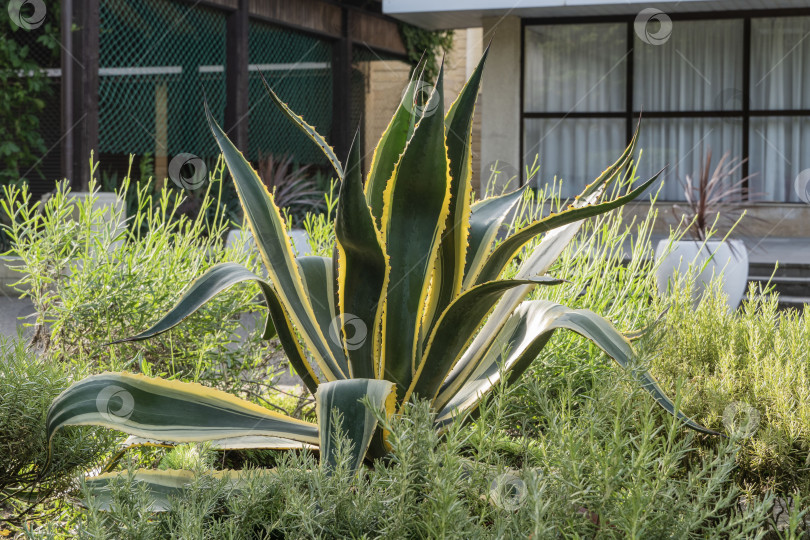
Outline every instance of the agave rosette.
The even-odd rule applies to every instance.
[[[277,336],[292,366],[316,398],[317,424],[286,417],[226,393],[197,385],[124,373],[103,373],[76,383],[54,401],[48,415],[49,435],[68,425],[99,425],[129,433],[131,444],[171,444],[213,440],[213,448],[319,448],[322,464],[334,463],[335,409],[341,413],[342,429],[352,443],[351,464],[354,469],[387,453],[386,436],[366,403],[390,416],[414,396],[431,401],[439,430],[457,417],[470,414],[504,375],[512,382],[531,364],[557,329],[568,329],[589,339],[623,367],[633,366],[636,356],[629,339],[596,313],[541,300],[526,301],[533,288],[561,282],[544,274],[580,229],[582,220],[608,212],[638,197],[656,178],[611,200],[603,200],[604,189],[623,174],[631,163],[636,137],[615,163],[606,169],[566,210],[543,217],[496,243],[496,237],[508,215],[522,197],[523,189],[471,204],[472,120],[486,53],[446,114],[441,71],[427,104],[417,105],[415,93],[421,82],[416,74],[377,146],[364,184],[360,169],[360,149],[355,144],[344,166],[317,130],[295,115],[264,82],[272,102],[321,148],[341,181],[335,226],[337,248],[334,257],[295,257],[282,214],[255,171],[207,111],[210,127],[223,154],[270,279],[263,279],[234,262],[214,265],[191,285],[171,311],[146,331],[128,340],[144,340],[173,328],[217,294],[239,282],[252,281],[259,284],[269,310],[263,337]],[[648,373],[633,369],[641,385],[662,407],[696,430],[710,432],[679,413]],[[158,494],[180,490],[187,475],[151,470],[138,477]],[[502,272],[529,242],[542,233],[545,237],[524,259],[514,279],[500,279]],[[115,473],[106,473],[89,481],[101,493]]]

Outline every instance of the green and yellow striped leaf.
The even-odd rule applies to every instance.
[[[198,478],[198,474],[183,470],[161,470],[139,469],[133,473],[133,479],[135,483],[145,486],[150,502],[149,511],[156,512],[164,512],[171,509],[173,499],[183,497],[191,484]],[[103,511],[110,511],[114,505],[111,486],[113,482],[126,481],[128,476],[128,472],[115,472],[102,474],[85,479],[85,484],[92,494],[94,506]],[[256,471],[245,472],[241,471],[226,470],[205,473],[205,475],[217,480],[227,482],[231,487],[238,488],[246,479],[248,474],[256,474]],[[261,471],[266,474],[272,471]]]
[[[269,85],[263,74],[259,72],[263,84],[268,94],[276,107],[302,131],[317,145],[327,158],[334,169],[338,178],[342,178],[344,174],[343,168],[333,149],[319,133],[300,116],[295,114],[277,95]]]
[[[382,229],[381,222],[384,204],[384,193],[413,130],[414,116],[413,112],[414,94],[420,83],[419,79],[420,74],[415,70],[398,107],[376,146],[369,169],[365,190],[366,201],[371,210],[378,228]]]
[[[469,289],[475,281],[483,266],[493,243],[508,214],[522,198],[528,185],[501,196],[487,198],[472,205],[469,230],[469,245],[466,257],[463,284],[463,289]]]
[[[345,373],[349,373],[348,363],[338,332],[336,334],[338,310],[335,301],[335,278],[333,274],[333,262],[331,258],[316,256],[305,256],[295,258],[299,267],[316,320],[322,332],[326,336],[328,345],[339,366]]]
[[[352,378],[378,378],[381,337],[382,317],[389,274],[388,259],[383,247],[382,233],[376,227],[374,219],[363,192],[359,143],[355,141],[348,160],[346,174],[341,185],[335,222],[335,233],[339,260],[338,267],[339,323],[335,337],[339,337],[349,361],[349,372]]]
[[[428,328],[432,328],[438,318],[451,301],[461,293],[464,274],[470,224],[472,187],[471,183],[472,169],[472,132],[474,112],[484,66],[488,53],[488,47],[484,52],[478,64],[447,113],[445,118],[447,153],[450,164],[450,194],[449,211],[441,240],[439,263],[431,287],[431,296],[437,297],[428,303],[430,309],[425,315]]]
[[[630,370],[643,387],[663,409],[681,420],[691,428],[704,433],[717,434],[693,421],[675,409],[675,405],[662,391],[655,380],[648,372],[640,370],[636,364],[637,357],[630,344],[610,322],[589,310],[578,310],[548,301],[529,301],[521,304],[507,322],[480,363],[463,379],[464,384],[443,406],[436,419],[437,424],[446,425],[455,417],[475,408],[483,395],[489,392],[499,381],[502,373],[507,375],[510,382],[516,380],[539,354],[556,329],[568,329],[590,340],[622,367]]]
[[[199,309],[218,294],[237,283],[248,281],[263,281],[242,265],[227,262],[218,264],[210,268],[201,276],[195,280],[177,302],[173,308],[151,327],[135,336],[115,341],[111,344],[141,340],[153,337],[167,331],[176,326]],[[272,319],[268,313],[268,321],[265,326],[265,340],[276,334],[272,323]]]
[[[571,223],[603,214],[620,207],[637,198],[658,178],[659,172],[637,188],[624,195],[602,203],[579,207],[572,207],[564,211],[547,216],[519,230],[507,238],[495,248],[486,261],[480,273],[476,279],[476,284],[496,279],[513,258],[524,245],[540,234]]]
[[[449,162],[446,151],[443,103],[442,70],[440,72],[436,86],[425,109],[425,113],[416,128],[398,164],[385,192],[384,214],[382,220],[386,250],[389,257],[390,272],[384,316],[383,363],[381,377],[396,382],[400,396],[405,394],[416,369],[420,325],[432,271],[437,258],[440,239],[449,210]]]
[[[374,412],[361,401],[366,397],[370,406],[389,415],[394,412],[396,401],[395,384],[386,380],[363,379],[328,382],[320,385],[316,394],[317,414],[321,437],[320,441],[321,465],[332,471],[336,465],[336,441],[341,431],[352,444],[350,466],[352,471],[359,470],[378,424],[377,417]],[[335,422],[334,409],[338,412],[342,423],[339,430]]]
[[[195,442],[232,437],[261,435],[284,438],[311,444],[319,444],[318,426],[276,413],[222,391],[208,388],[198,384],[164,380],[126,373],[105,373],[86,378],[70,386],[52,402],[47,418],[47,435],[50,442],[57,430],[66,426],[87,425],[101,426],[149,439],[178,443]]]
[[[286,312],[290,317],[301,334],[310,352],[327,380],[345,379],[347,375],[333,356],[325,337],[317,323],[293,255],[291,241],[287,233],[285,221],[276,205],[255,171],[231,142],[214,119],[206,105],[206,112],[210,127],[222,152],[232,177],[249,225],[260,251],[270,278]]]
[[[546,276],[529,279],[496,281],[483,284],[464,292],[445,309],[432,333],[412,384],[402,401],[407,402],[412,392],[424,398],[433,400],[438,392],[442,383],[489,312],[505,292],[519,286],[555,285],[565,281]]]

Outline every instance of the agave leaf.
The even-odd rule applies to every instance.
[[[277,335],[293,367],[311,391],[315,391],[318,381],[313,369],[300,347],[288,317],[282,307],[279,298],[270,285],[243,266],[236,263],[227,262],[213,266],[199,278],[195,280],[171,310],[151,327],[138,335],[113,342],[117,343],[142,340],[153,337],[169,330],[179,324],[219,293],[239,282],[254,281],[260,286],[268,308],[268,314],[263,338],[268,339]]]
[[[565,281],[545,276],[529,279],[495,281],[483,284],[464,292],[445,309],[429,339],[427,347],[412,384],[402,402],[407,401],[412,393],[431,400],[435,398],[442,382],[488,313],[506,291],[519,286],[556,285]]]
[[[386,190],[384,212],[382,220],[386,250],[391,268],[384,316],[383,359],[381,377],[396,382],[400,396],[406,392],[415,371],[421,318],[426,300],[431,273],[438,254],[440,238],[449,210],[449,164],[445,143],[442,76],[441,72],[423,117],[417,126],[398,164]]]
[[[530,301],[522,303],[505,325],[482,360],[470,374],[461,388],[443,407],[436,419],[437,424],[444,425],[450,422],[454,417],[474,409],[483,395],[489,392],[499,382],[502,372],[507,374],[510,382],[516,380],[539,354],[556,329],[568,329],[589,339],[624,368],[635,368],[630,371],[637,377],[643,389],[650,394],[661,407],[697,431],[709,434],[718,434],[698,424],[675,409],[675,405],[662,391],[655,380],[648,372],[635,369],[636,356],[630,344],[610,322],[589,310],[576,310],[549,301]]]
[[[146,486],[150,502],[149,512],[164,512],[170,510],[172,499],[183,497],[190,485],[194,482],[198,475],[190,471],[180,470],[162,470],[140,469],[133,474],[135,482]],[[84,480],[86,485],[93,495],[96,507],[103,511],[110,511],[113,503],[110,484],[115,481],[127,477],[127,471],[101,474]],[[228,482],[232,486],[237,487],[246,480],[246,471],[225,470],[205,473],[214,479]],[[262,472],[270,473],[270,470]]]
[[[352,445],[350,467],[352,471],[357,471],[362,463],[372,438],[377,428],[377,415],[360,400],[367,398],[370,406],[389,415],[394,412],[396,401],[395,384],[386,380],[364,379],[353,379],[326,383],[319,386],[316,396],[318,421],[321,435],[320,442],[321,464],[329,470],[334,470],[337,460],[335,440],[339,433],[333,413],[335,409],[339,412],[342,423],[340,427]]]
[[[442,385],[438,399],[442,403],[446,403],[453,394],[448,391],[452,388],[456,391],[459,387],[456,380],[459,374],[465,373],[469,366],[478,363],[513,312],[532,290],[532,286],[523,286],[512,289],[505,293],[493,312]],[[524,279],[532,276],[545,274],[554,262],[571,242],[583,225],[583,221],[575,221],[547,232],[541,242],[519,268],[515,278]],[[609,184],[630,164],[639,132],[638,126],[631,142],[619,158],[577,196],[572,206],[576,208],[582,208],[596,203],[601,197]]]
[[[542,218],[514,233],[497,246],[487,259],[477,279],[476,284],[496,279],[523,246],[538,235],[556,228],[591,217],[603,214],[626,204],[641,195],[659,176],[660,172],[627,194],[606,202],[582,207],[572,207],[564,211]]]
[[[295,258],[304,281],[310,303],[314,312],[316,321],[322,332],[327,338],[327,343],[334,357],[343,371],[348,373],[348,366],[346,358],[337,328],[336,319],[338,312],[335,302],[335,279],[333,273],[333,266],[331,258],[315,256],[303,256]]]
[[[437,298],[429,303],[432,309],[425,314],[429,328],[454,298],[460,294],[463,282],[470,224],[471,177],[472,173],[472,137],[473,117],[482,74],[488,51],[488,46],[475,69],[447,113],[445,120],[447,153],[450,164],[450,195],[449,211],[442,235],[438,271],[432,282],[430,295]]]
[[[272,89],[261,72],[259,72],[263,84],[268,94],[273,102],[284,115],[286,116],[318,146],[327,158],[337,174],[338,178],[343,178],[344,173],[343,169],[332,148],[318,132],[301,117],[295,114],[277,95]]]
[[[414,115],[412,111],[416,91],[419,85],[419,74],[415,71],[397,109],[375,148],[370,166],[365,189],[365,196],[378,228],[382,228],[381,221],[384,203],[384,193],[412,132]]]
[[[61,427],[80,425],[102,426],[145,438],[177,443],[201,441],[251,435],[262,435],[285,438],[311,444],[319,444],[318,426],[276,413],[222,391],[208,388],[198,384],[164,380],[126,373],[105,373],[86,378],[70,386],[52,402],[47,418],[47,433],[50,453],[53,436]]]
[[[360,146],[355,142],[350,153],[346,174],[340,188],[335,225],[335,232],[339,261],[338,286],[340,323],[339,332],[346,355],[349,360],[349,371],[352,378],[374,378],[378,376],[379,359],[381,354],[379,332],[382,322],[383,309],[389,274],[388,262],[381,233],[377,228],[373,216],[364,196],[360,166]],[[348,337],[345,333],[348,326],[352,327],[353,335]]]
[[[464,272],[463,289],[468,289],[475,280],[484,264],[490,249],[506,217],[509,213],[522,198],[528,186],[527,185],[501,196],[488,198],[477,202],[472,206],[469,228],[469,247],[467,253]]]
[[[248,281],[264,281],[243,266],[235,263],[221,263],[210,268],[201,276],[195,280],[177,302],[174,307],[151,327],[135,336],[114,341],[110,344],[142,340],[153,337],[167,331],[176,326],[199,309],[218,294],[237,283]],[[276,334],[269,312],[263,337],[268,340]],[[270,301],[265,294],[266,301]]]
[[[284,219],[255,171],[231,142],[216,122],[206,105],[206,112],[210,127],[224,156],[250,227],[261,253],[266,269],[287,313],[293,321],[327,380],[344,379],[346,375],[332,354],[325,337],[318,325],[294,258],[291,241],[287,233]]]

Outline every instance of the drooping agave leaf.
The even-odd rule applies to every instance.
[[[193,282],[189,288],[170,311],[151,327],[136,336],[115,341],[112,344],[142,340],[158,335],[176,326],[219,293],[239,282],[254,281],[260,286],[268,307],[268,315],[263,338],[268,339],[277,335],[293,367],[311,391],[315,391],[318,382],[313,369],[300,347],[288,317],[281,306],[279,298],[269,284],[238,263],[227,262],[215,265]]]
[[[243,266],[235,263],[221,263],[210,268],[200,277],[195,280],[177,302],[174,307],[151,327],[135,336],[114,341],[111,344],[133,341],[137,341],[153,337],[167,331],[176,326],[199,309],[218,294],[237,283],[248,281],[264,281]],[[268,313],[268,318],[263,336],[266,340],[275,335],[275,329],[272,323],[272,319]]]
[[[342,370],[348,374],[348,363],[341,343],[339,334],[335,333],[338,311],[335,302],[335,279],[333,275],[332,258],[315,256],[296,257],[296,262],[299,266],[311,306],[315,315],[316,322],[327,339],[327,344]]]
[[[512,313],[533,289],[529,286],[522,286],[507,291],[499,302],[491,315],[446,379],[442,384],[439,399],[445,402],[448,398],[447,391],[451,387],[457,389],[456,380],[460,373],[465,373],[469,366],[478,363]],[[574,238],[585,221],[575,221],[547,232],[541,242],[520,266],[515,278],[524,279],[532,276],[545,274]],[[605,192],[608,185],[621,175],[631,162],[639,131],[638,126],[630,143],[619,158],[577,196],[572,204],[573,208],[583,208],[597,203]]]
[[[286,312],[290,316],[327,380],[344,379],[346,375],[332,354],[325,337],[318,326],[293,255],[291,241],[287,233],[285,221],[255,171],[231,142],[216,122],[206,105],[206,112],[210,127],[222,152],[232,177],[249,225],[261,254],[274,288],[281,300]]]
[[[145,486],[151,503],[148,510],[154,512],[164,512],[170,510],[172,499],[183,497],[190,485],[194,482],[198,475],[190,471],[180,470],[162,470],[140,469],[134,472],[134,481]],[[103,511],[109,511],[113,504],[111,483],[126,478],[127,472],[103,473],[85,480],[86,485],[93,495],[96,507]],[[204,473],[216,480],[225,481],[236,488],[246,480],[246,471],[224,470]],[[247,474],[256,474],[255,470]],[[272,471],[262,471],[268,474]]]
[[[475,280],[485,261],[493,242],[496,238],[499,230],[503,224],[504,220],[509,213],[522,198],[528,186],[527,185],[501,196],[487,198],[472,205],[469,229],[469,245],[466,257],[463,284],[463,289],[468,289]]]
[[[378,228],[382,228],[381,220],[383,212],[385,190],[410,136],[413,130],[415,93],[420,83],[420,74],[415,70],[397,109],[375,148],[369,170],[365,187],[365,193],[366,201],[371,210]]]
[[[425,114],[417,126],[397,166],[385,193],[385,202],[382,220],[386,250],[389,257],[390,273],[384,317],[383,360],[381,377],[396,382],[400,396],[406,392],[416,368],[416,359],[421,315],[425,304],[431,273],[438,254],[439,242],[449,209],[449,161],[446,154],[443,103],[442,71],[440,71],[436,86],[425,109]]]
[[[301,117],[295,114],[277,95],[272,89],[261,72],[259,72],[263,84],[268,94],[273,102],[284,115],[286,116],[318,146],[327,158],[337,174],[338,178],[342,178],[344,174],[343,169],[332,148],[318,132]]]
[[[582,207],[573,207],[561,212],[542,218],[512,234],[496,247],[487,259],[475,283],[481,283],[496,279],[512,259],[524,245],[540,234],[571,223],[603,214],[620,207],[637,198],[657,179],[660,172],[627,194],[605,202]]]
[[[220,451],[254,449],[277,450],[299,450],[303,449],[317,451],[318,447],[310,444],[279,437],[267,436],[239,436],[208,441],[210,449]],[[124,442],[120,444],[116,452],[101,469],[102,473],[109,472],[129,450],[140,447],[157,447],[172,448],[178,444],[171,441],[162,441],[154,439],[134,436],[130,436]]]
[[[473,117],[484,66],[488,53],[488,46],[473,72],[447,113],[445,120],[447,153],[450,164],[450,196],[449,211],[442,235],[438,270],[432,283],[430,295],[437,298],[428,304],[432,308],[424,315],[430,328],[451,301],[461,293],[467,252],[471,210],[472,142]]]
[[[50,446],[55,432],[65,426],[86,425],[102,426],[145,438],[173,442],[193,442],[249,435],[263,435],[284,438],[317,445],[319,441],[318,426],[276,413],[222,391],[213,389],[194,383],[186,383],[126,373],[104,373],[86,378],[70,386],[52,402],[47,418],[47,434]]]
[[[381,327],[389,269],[381,232],[377,229],[374,219],[363,192],[359,144],[355,141],[347,163],[346,174],[340,188],[335,224],[335,232],[339,261],[338,265],[339,325],[338,332],[349,361],[349,371],[352,378],[374,378],[380,376],[377,372],[381,353],[379,332]]]
[[[556,329],[568,329],[587,338],[599,347],[622,367],[630,370],[639,381],[643,389],[650,394],[661,407],[697,431],[710,434],[717,434],[698,424],[675,409],[675,405],[662,391],[652,376],[635,365],[636,356],[630,344],[610,322],[589,310],[573,309],[548,301],[528,301],[520,305],[504,326],[483,359],[464,380],[463,386],[443,406],[435,421],[440,425],[447,424],[453,417],[464,413],[476,407],[481,397],[498,384],[502,372],[506,373],[510,382],[516,380],[539,354]]]
[[[531,279],[495,281],[483,284],[464,292],[445,309],[431,335],[411,386],[403,399],[405,403],[412,393],[431,400],[436,396],[442,382],[488,313],[506,291],[519,286],[555,285],[565,281],[546,276],[541,276]]]
[[[394,412],[396,401],[395,384],[386,380],[364,379],[354,379],[325,383],[319,386],[316,396],[318,421],[321,436],[320,441],[321,465],[333,471],[337,460],[335,438],[342,432],[352,445],[350,467],[352,471],[357,471],[362,463],[378,424],[376,415],[360,400],[367,398],[370,406],[389,415]],[[341,420],[340,431],[334,421],[333,410],[337,410]]]

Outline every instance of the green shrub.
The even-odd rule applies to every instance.
[[[237,286],[217,298],[175,330],[149,342],[108,346],[111,341],[138,332],[173,305],[179,292],[201,272],[218,263],[232,260],[259,272],[260,264],[254,250],[248,249],[244,243],[225,249],[223,239],[229,224],[219,205],[223,171],[222,164],[212,170],[208,192],[202,198],[201,207],[195,218],[176,214],[184,199],[182,193],[166,187],[155,197],[150,183],[132,185],[127,176],[118,192],[137,191],[137,204],[128,229],[119,228],[120,214],[105,217],[105,209],[93,209],[92,197],[77,203],[63,183],[45,204],[32,201],[27,187],[4,187],[2,208],[12,224],[7,230],[14,244],[11,253],[22,258],[19,286],[32,301],[36,311],[35,343],[56,360],[93,363],[97,370],[130,370],[232,387],[238,384],[260,395],[279,368],[275,345],[259,341],[250,330],[263,307],[256,299],[257,290],[253,284]]]
[[[27,349],[21,339],[12,340],[0,336],[0,507],[6,506],[14,516],[19,512],[37,513],[36,506],[47,501],[75,484],[76,475],[99,465],[104,456],[112,449],[114,438],[108,431],[84,428],[55,435],[53,445],[57,453],[47,468],[48,444],[46,432],[46,416],[49,403],[75,380],[88,372],[78,368],[74,374],[63,366],[36,355]]]

